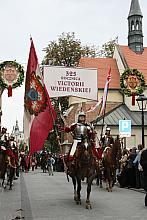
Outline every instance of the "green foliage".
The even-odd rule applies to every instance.
[[[44,147],[48,152],[54,153],[58,153],[60,149],[59,148],[55,132],[54,133],[53,131],[49,133],[48,138],[45,142]]]
[[[97,51],[95,47],[86,45],[87,46],[82,46],[80,40],[75,38],[75,33],[73,32],[71,33],[62,33],[62,35],[60,35],[57,41],[51,41],[50,44],[43,50],[47,53],[46,54],[42,63],[47,65],[62,66],[74,67],[78,66],[80,58],[83,57],[96,57],[97,55]]]
[[[109,58],[113,57],[114,50],[116,45],[118,42],[118,37],[114,38],[116,39],[111,40],[108,42],[102,45],[102,49],[100,50],[98,54],[100,58],[101,57],[105,57]]]

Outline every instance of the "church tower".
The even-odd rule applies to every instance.
[[[143,16],[140,8],[139,1],[137,0],[132,0],[131,3],[130,11],[128,17],[128,45],[130,49],[136,53],[142,53],[143,51],[143,39],[142,24],[142,20]]]

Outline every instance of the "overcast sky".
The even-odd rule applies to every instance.
[[[82,44],[85,45],[85,44],[99,46],[118,36],[118,42],[123,45],[127,45],[128,26],[127,19],[130,7],[131,0],[12,0],[0,0],[0,29],[1,27],[0,36],[0,61],[15,60],[22,64],[26,64],[27,62],[30,45],[29,36],[32,35],[39,61],[40,63],[45,55],[42,50],[47,46],[50,41],[55,40],[64,32],[75,32],[76,38],[81,40]],[[13,90],[13,98],[7,98],[7,91],[4,92],[3,97],[3,105],[2,109],[3,113],[2,120],[2,126],[7,127],[10,133],[14,124],[15,126],[16,118],[19,122],[19,126],[22,131],[23,127],[23,87],[21,88]],[[140,0],[140,5],[143,16],[143,23],[144,45],[145,47],[147,44],[147,0]]]

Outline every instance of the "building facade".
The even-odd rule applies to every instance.
[[[131,137],[123,138],[123,143],[124,147],[131,148],[138,145],[142,142],[141,131],[142,127],[141,114],[136,101],[134,106],[132,103],[132,97],[128,97],[122,93],[120,86],[120,78],[122,74],[126,68],[136,69],[141,72],[144,76],[145,80],[145,84],[147,85],[147,47],[144,47],[143,42],[143,37],[142,22],[143,16],[141,10],[140,5],[138,0],[132,0],[128,17],[128,45],[116,45],[114,52],[113,58],[81,58],[79,66],[83,68],[97,68],[98,72],[98,100],[102,97],[104,89],[106,79],[108,72],[111,66],[111,81],[109,85],[109,89],[107,99],[105,119],[103,121],[103,117],[99,115],[99,107],[96,108],[94,112],[87,112],[90,105],[92,106],[97,103],[86,100],[74,97],[70,97],[69,101],[70,105],[70,110],[66,116],[66,119],[68,124],[72,123],[76,120],[76,116],[81,108],[87,113],[87,120],[93,124],[97,133],[97,141],[98,143],[102,131],[103,123],[111,128],[111,133],[114,137],[119,134],[119,120],[131,120]],[[144,114],[144,121],[145,145],[147,145],[147,113],[145,109]],[[147,96],[147,90],[145,87],[144,95]],[[135,100],[137,97],[135,95]]]

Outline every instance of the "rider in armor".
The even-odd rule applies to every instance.
[[[94,144],[94,139],[95,134],[93,129],[90,124],[86,123],[86,114],[84,112],[80,112],[78,116],[78,122],[71,125],[72,126],[66,127],[64,128],[65,132],[71,132],[73,136],[74,141],[72,146],[70,150],[70,154],[71,158],[73,156],[75,152],[77,147],[81,145],[82,142],[87,149],[88,144]]]
[[[114,140],[111,134],[110,135],[111,130],[108,126],[106,129],[105,136],[102,137],[101,141],[103,145],[104,149],[106,147],[110,147],[114,144]]]

